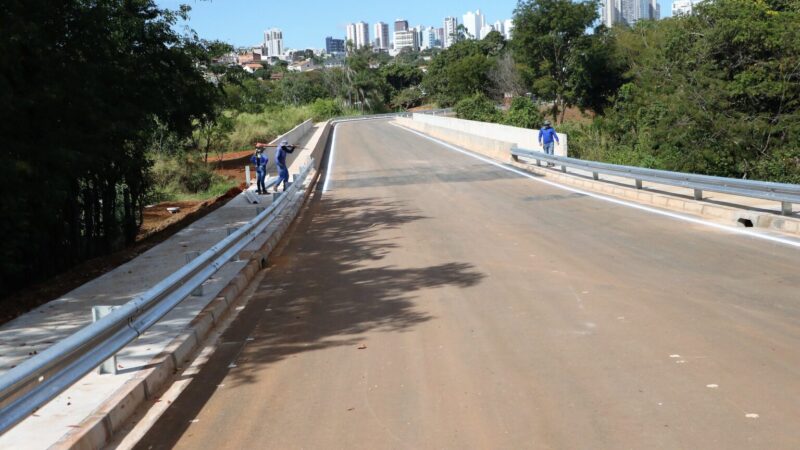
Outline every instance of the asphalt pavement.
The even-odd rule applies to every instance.
[[[381,121],[339,125],[329,191],[319,189],[280,254],[205,366],[140,443],[140,448],[230,449],[409,448],[596,449],[625,448],[800,448],[800,249],[662,216],[551,187],[444,147]]]

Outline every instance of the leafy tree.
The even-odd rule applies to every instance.
[[[149,188],[149,160],[146,154],[158,134],[166,130],[181,139],[189,136],[197,120],[213,121],[220,93],[196,68],[197,54],[208,50],[197,38],[180,36],[173,31],[178,20],[186,17],[189,10],[168,11],[147,0],[112,0],[98,1],[12,0],[3,2],[0,13],[4,39],[0,39],[0,144],[5,162],[0,167],[0,232],[5,238],[0,244],[0,296],[24,284],[41,279],[86,258],[109,252],[135,239]],[[21,189],[35,182],[36,188]]]
[[[455,105],[459,100],[477,93],[485,93],[490,89],[489,72],[495,65],[495,59],[485,53],[486,48],[476,41],[472,40],[467,40],[456,43],[436,56],[431,62],[423,81],[423,89],[440,104],[445,106]]]
[[[575,3],[570,0],[520,0],[514,14],[514,37],[515,55],[519,61],[530,67],[534,90],[541,96],[553,102],[552,112],[554,119],[562,121],[567,107],[577,104],[580,98],[576,84],[576,73],[587,68],[582,63],[581,53],[593,47],[587,42],[591,40],[586,31],[598,18],[598,5],[596,0]]]

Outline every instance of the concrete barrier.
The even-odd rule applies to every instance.
[[[443,127],[433,125],[407,118],[401,118],[399,117],[394,119],[395,123],[401,126],[408,128],[461,147],[466,149],[500,161],[511,161],[511,150],[516,144],[499,140],[482,137]]]
[[[298,142],[304,136],[312,129],[314,125],[312,120],[308,119],[295,127],[288,132],[276,138],[268,144],[271,145],[275,145],[279,144],[283,140],[287,140],[291,144]]]
[[[448,129],[484,138],[510,142],[519,147],[543,152],[543,148],[538,143],[538,136],[539,130],[535,130],[498,124],[460,119],[450,117],[419,114],[413,114],[412,119],[417,122]],[[568,150],[568,138],[566,134],[557,133],[560,143],[554,148],[556,156],[567,156]]]
[[[212,330],[224,322],[233,305],[237,304],[240,297],[279,242],[300,212],[306,200],[311,194],[318,176],[319,160],[324,152],[331,123],[326,122],[309,141],[307,146],[299,156],[310,158],[316,152],[321,156],[315,159],[314,169],[308,175],[305,183],[292,199],[276,211],[276,220],[239,255],[246,262],[228,282],[226,287],[195,317],[189,325],[170,341],[166,348],[132,378],[119,388],[91,414],[49,448],[55,449],[79,449],[96,450],[104,447],[119,430],[123,428],[136,410],[148,401],[155,401],[196,354]],[[314,127],[310,119],[272,142],[277,143],[284,139],[295,143]],[[305,162],[297,157],[291,167],[298,169]]]

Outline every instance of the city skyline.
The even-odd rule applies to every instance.
[[[288,4],[271,5],[265,14],[253,14],[264,6],[256,0],[228,0],[224,2],[215,2],[179,0],[156,0],[159,7],[175,9],[182,3],[188,3],[192,7],[191,18],[188,24],[182,22],[178,24],[179,29],[187,25],[196,31],[204,39],[218,39],[232,44],[237,47],[247,47],[259,44],[264,31],[273,28],[281,29],[284,35],[284,47],[293,49],[314,48],[324,48],[325,37],[345,38],[347,24],[361,21],[371,24],[382,22],[390,24],[390,37],[393,33],[393,22],[399,18],[406,18],[412,28],[420,25],[442,27],[445,17],[457,17],[460,23],[465,12],[480,9],[485,15],[488,23],[493,24],[498,20],[511,19],[517,4],[517,0],[501,0],[467,3],[450,0],[427,2],[419,0],[410,0],[400,5],[381,2],[363,3],[349,2],[328,5],[306,0],[297,0]],[[671,16],[672,0],[660,2],[662,18]],[[317,11],[312,14],[300,14],[308,11]]]

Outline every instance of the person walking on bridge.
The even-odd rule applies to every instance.
[[[284,186],[283,190],[286,191],[288,183],[288,169],[286,165],[286,156],[294,151],[296,147],[295,145],[289,145],[288,140],[283,140],[279,145],[276,151],[275,160],[276,165],[278,168],[278,177],[270,183],[268,187],[275,186],[275,192],[277,193],[282,182]]]
[[[560,143],[556,131],[552,127],[550,121],[545,120],[543,126],[539,131],[538,138],[539,143],[543,148],[545,153],[550,156],[554,155],[554,143]],[[548,165],[552,165],[552,163],[548,163]]]
[[[264,153],[264,149],[266,148],[266,144],[260,143],[256,143],[256,152],[251,158],[251,163],[255,164],[257,177],[257,194],[267,194],[267,189],[265,185],[265,180],[267,172],[268,157]]]

